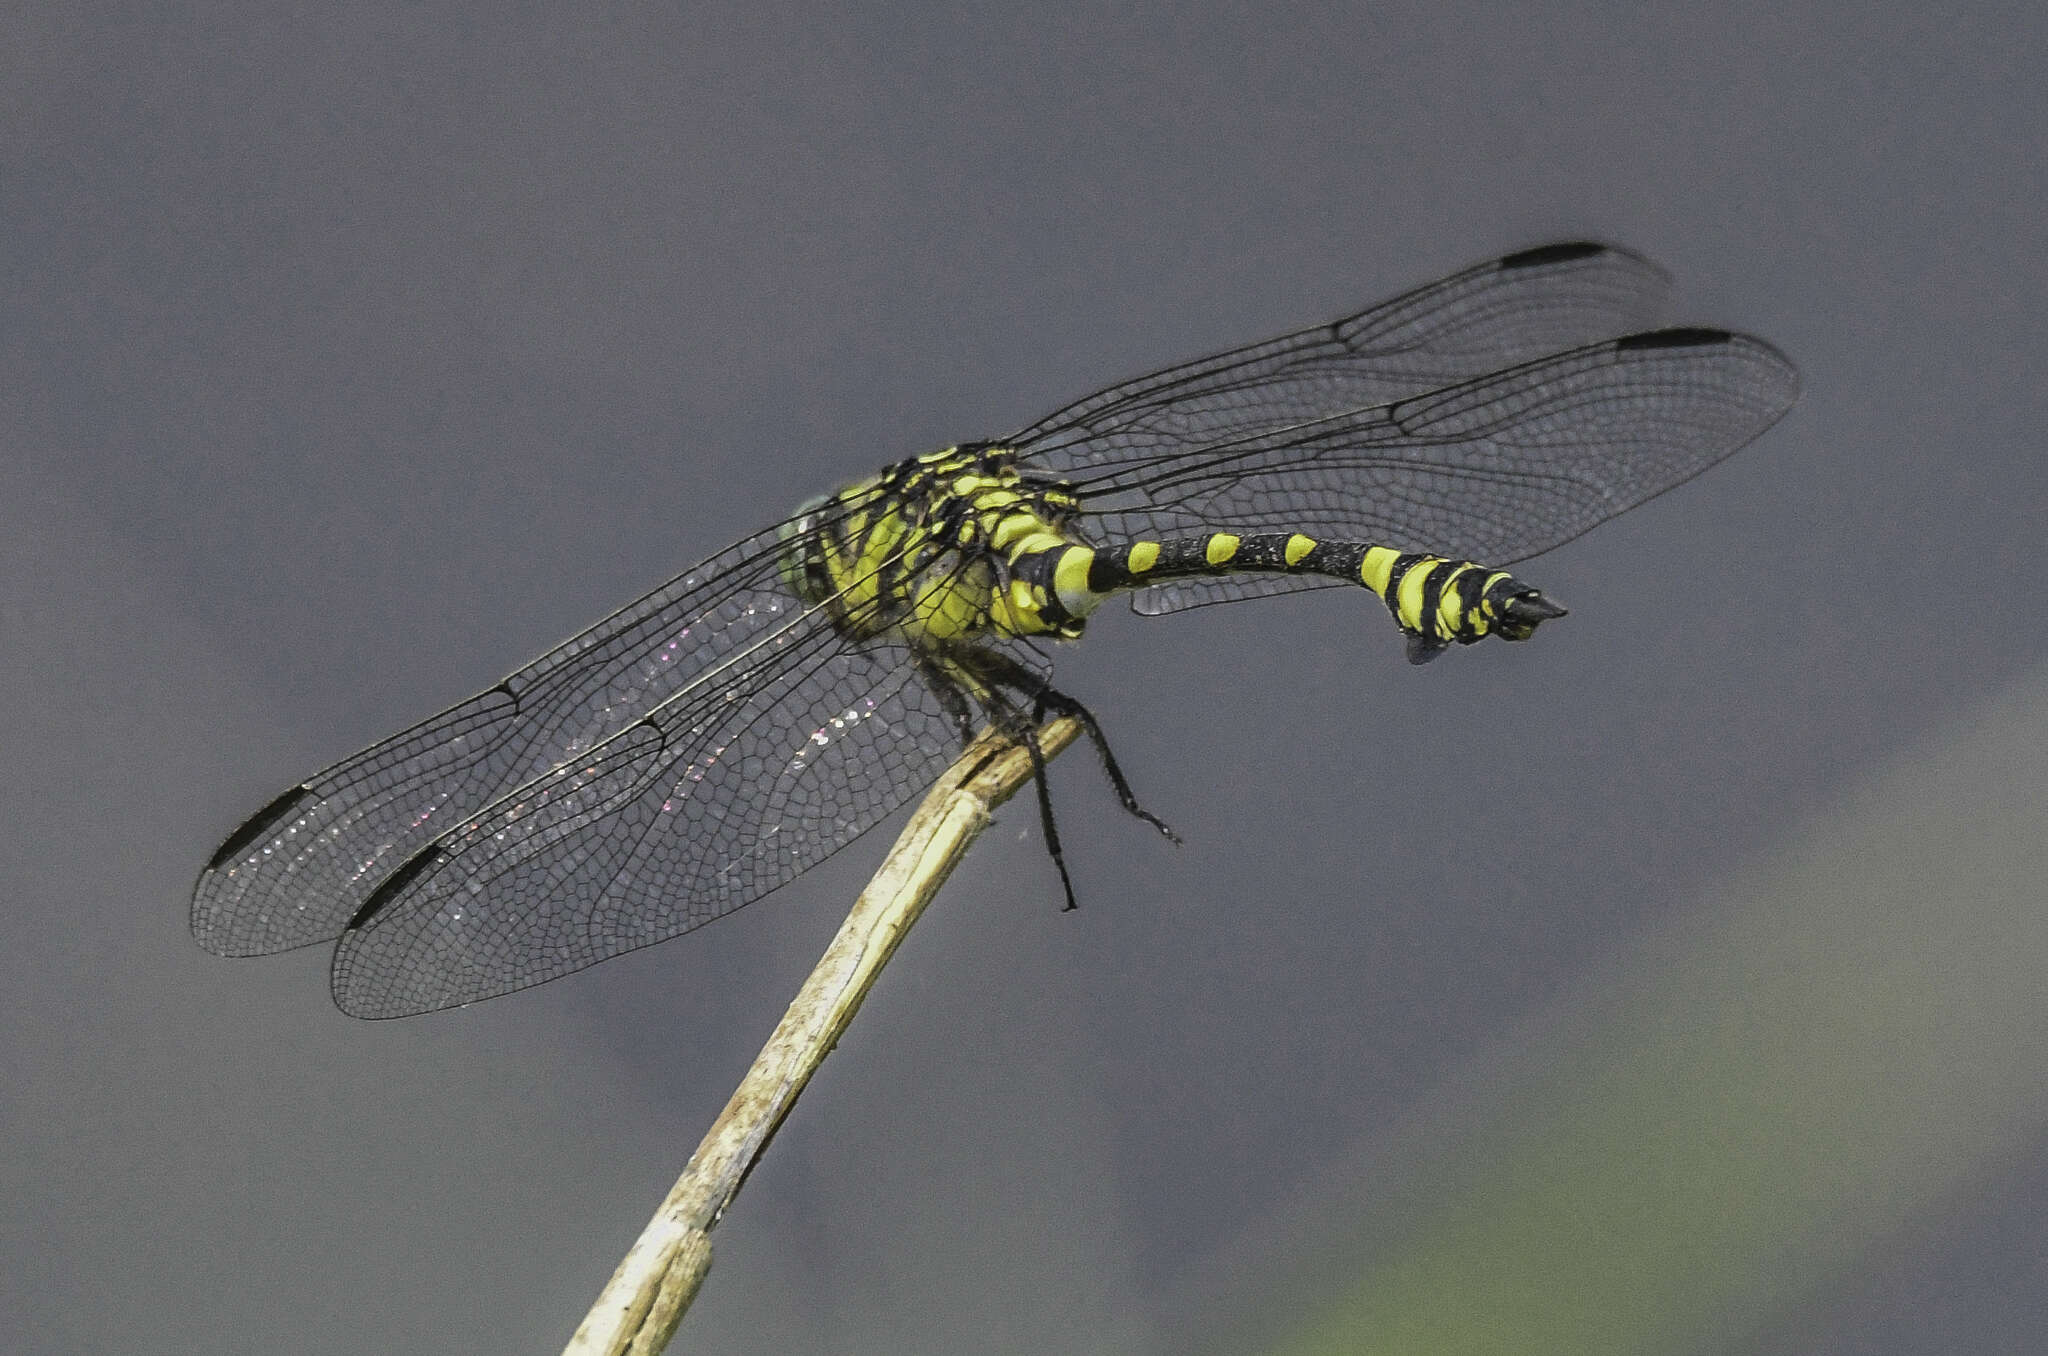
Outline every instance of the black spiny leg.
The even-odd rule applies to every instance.
[[[986,667],[977,663],[975,667],[984,670],[976,676],[981,690],[979,694],[993,726],[1024,745],[1032,763],[1034,784],[1046,846],[1061,880],[1065,899],[1062,911],[1072,911],[1078,907],[1059,836],[1050,793],[1046,758],[1038,733],[1038,716],[1028,717],[1008,699],[995,684],[981,681],[989,676]],[[1017,665],[1018,672],[1029,673]],[[977,652],[976,660],[985,657]]]
[[[1138,802],[1098,722],[1090,710],[1077,699],[1052,687],[1044,678],[1003,653],[979,650],[975,656],[978,667],[991,682],[1031,696],[1033,704],[1033,728],[1050,713],[1079,720],[1102,761],[1104,770],[1123,809],[1154,827],[1177,845],[1181,840],[1165,822],[1142,807]]]
[[[972,745],[976,732],[974,704],[968,684],[940,663],[920,657],[917,667],[927,686],[938,698],[955,727],[961,741],[963,753]],[[985,700],[990,724],[1013,738],[1019,738],[1019,729],[1030,729],[1022,723],[1021,715],[1005,703]],[[965,774],[961,782],[972,781],[1001,751],[999,747],[991,750]]]
[[[1076,909],[1077,902],[1059,836],[1047,775],[1047,762],[1037,729],[1049,713],[1078,720],[1098,753],[1107,776],[1124,810],[1152,825],[1176,845],[1181,841],[1169,825],[1140,806],[1096,718],[1080,701],[1052,687],[1046,679],[1007,654],[992,650],[970,648],[948,653],[943,669],[936,665],[928,676],[950,711],[955,700],[964,701],[970,695],[983,706],[991,725],[1024,744],[1032,763],[1035,788],[1046,845],[1060,877],[1066,901],[1064,910]],[[1028,716],[1004,694],[1004,688],[1032,699]],[[956,665],[961,677],[954,677],[951,671]]]
[[[1032,761],[1033,776],[1046,845],[1061,880],[1065,899],[1062,911],[1074,911],[1078,906],[1057,829],[1047,777],[1047,763],[1038,735],[1037,724],[1033,722],[1023,725],[1020,736]]]
[[[919,674],[938,698],[955,727],[963,749],[971,744],[976,732],[975,713],[968,694],[960,680],[939,664],[921,656],[916,662]]]
[[[1178,845],[1183,841],[1169,825],[1140,805],[1112,751],[1100,724],[1089,709],[1077,699],[1044,684],[1034,697],[1034,722],[1041,721],[1048,712],[1078,719],[1098,753],[1109,781],[1123,808],[1130,814],[1155,827],[1170,841]]]

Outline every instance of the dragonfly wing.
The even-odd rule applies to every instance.
[[[1152,373],[1077,401],[1022,431],[1011,442],[1025,463],[1086,483],[1090,470],[1111,469],[1392,401],[1450,385],[1548,354],[1648,328],[1660,321],[1668,305],[1669,279],[1660,268],[1628,250],[1572,241],[1528,250],[1473,267],[1346,318]]]
[[[904,649],[844,641],[816,613],[787,628],[759,663],[662,708],[577,761],[550,773],[500,801],[408,863],[337,946],[331,975],[336,1003],[354,1016],[395,1017],[472,1002],[543,982],[700,926],[774,889],[850,842],[933,781],[961,747],[961,731]]]
[[[1307,575],[1238,574],[1210,579],[1191,579],[1140,589],[1131,595],[1131,608],[1140,615],[1157,616],[1220,603],[1233,602],[1325,588],[1343,587],[1343,581]]]
[[[511,790],[588,752],[742,653],[802,608],[779,579],[784,528],[749,537],[564,643],[489,690],[320,772],[258,813],[223,844],[197,882],[191,910],[192,930],[203,947],[224,955],[262,954],[335,938],[383,880],[430,841]]]
[[[1096,483],[1089,503],[1110,505],[1096,517],[1112,535],[1154,536],[1187,521],[1229,531],[1289,531],[1369,542],[1504,565],[1547,551],[1705,470],[1755,438],[1788,410],[1799,392],[1796,369],[1780,352],[1758,339],[1717,330],[1685,329],[1654,332],[1596,344],[1410,399],[1125,469]]]

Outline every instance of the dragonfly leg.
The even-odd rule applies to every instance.
[[[933,674],[932,686],[943,694],[950,690],[952,698],[965,702],[965,693],[971,689],[984,705],[991,725],[1024,745],[1032,764],[1034,785],[1046,847],[1060,877],[1065,900],[1062,911],[1072,911],[1078,907],[1057,827],[1047,776],[1047,762],[1037,730],[1042,714],[1035,712],[1028,716],[1002,690],[1004,685],[1016,686],[1019,674],[1035,689],[1046,685],[1019,665],[989,663],[994,657],[982,652],[973,652],[971,688],[941,669]]]
[[[939,664],[920,656],[916,662],[919,672],[944,707],[947,715],[953,721],[963,750],[971,744],[976,734],[976,715],[968,693],[960,680]]]
[[[983,651],[977,656],[990,679],[1032,697],[1032,727],[1043,721],[1048,714],[1072,717],[1080,722],[1097,752],[1118,800],[1126,812],[1155,827],[1171,841],[1180,844],[1180,838],[1166,822],[1141,807],[1096,717],[1081,701],[1053,687],[1046,679],[1006,656]]]
[[[1061,880],[1065,899],[1062,911],[1072,911],[1078,908],[1074,890],[1059,837],[1047,777],[1046,759],[1038,735],[1036,723],[1024,725],[1020,736],[1032,761],[1034,783],[1046,845]]]
[[[1125,811],[1151,825],[1177,845],[1182,841],[1170,825],[1141,806],[1116,758],[1096,717],[1081,701],[1046,684],[1035,696],[1036,718],[1041,720],[1048,713],[1072,717],[1079,720],[1097,752],[1113,789]]]

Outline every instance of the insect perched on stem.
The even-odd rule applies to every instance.
[[[1549,549],[1697,474],[1767,429],[1796,399],[1796,370],[1766,342],[1716,329],[1654,329],[1669,285],[1655,265],[1617,247],[1567,242],[1521,252],[1456,274],[1354,316],[1136,378],[1076,402],[1006,439],[961,444],[893,465],[724,550],[469,700],[333,766],[280,796],[228,837],[199,878],[191,915],[196,937],[221,955],[260,954],[337,938],[332,992],[347,1013],[384,1018],[472,1002],[538,983],[709,922],[776,888],[846,844],[927,785],[985,722],[1031,747],[1047,840],[1072,903],[1033,729],[1049,713],[1081,719],[1125,808],[1148,821],[1087,707],[1055,687],[1040,641],[1079,639],[1093,610],[1121,592],[1145,615],[1291,590],[1358,584],[1384,600],[1417,663],[1489,636],[1520,641],[1564,609],[1501,568]]]

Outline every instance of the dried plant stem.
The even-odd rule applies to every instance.
[[[710,1269],[710,1234],[809,1079],[838,1040],[899,942],[990,820],[991,813],[1030,779],[1033,767],[1026,748],[1007,737],[984,733],[943,776],[917,810],[673,1188],[624,1258],[565,1349],[565,1356],[653,1356],[663,1350]],[[1038,737],[1047,759],[1064,749],[1082,732],[1077,721],[1063,717],[1042,726]]]

